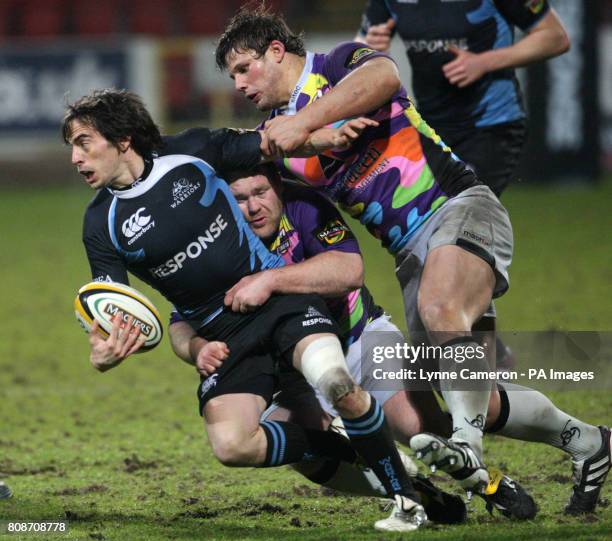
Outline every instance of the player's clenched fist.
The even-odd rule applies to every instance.
[[[212,341],[204,344],[198,352],[195,360],[197,372],[206,377],[211,375],[213,373],[221,366],[223,362],[229,355],[230,351],[226,343],[218,341]]]
[[[305,144],[312,130],[303,124],[302,119],[297,116],[278,116],[270,120],[266,121],[264,129],[268,142],[273,154],[283,156],[292,153]]]
[[[229,307],[235,312],[247,313],[255,310],[264,304],[270,297],[274,291],[273,283],[274,274],[272,270],[268,270],[244,277],[230,289],[226,292],[224,304]]]

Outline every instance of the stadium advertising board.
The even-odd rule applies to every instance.
[[[596,6],[590,2],[576,2],[572,0],[558,0],[554,5],[564,23],[572,44],[571,49],[565,54],[544,63],[537,63],[528,68],[527,100],[530,120],[529,125],[530,133],[525,155],[527,178],[539,181],[555,181],[559,179],[576,180],[596,180],[599,176],[600,161],[597,33]]]
[[[49,47],[42,46],[4,50],[0,58],[0,133],[38,134],[42,131],[56,132],[63,113],[65,101],[82,95],[94,89],[115,86],[120,87],[125,86],[127,69],[126,52],[121,48],[81,47],[57,46]]]

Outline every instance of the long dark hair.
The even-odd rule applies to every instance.
[[[116,147],[127,138],[130,138],[131,147],[142,157],[148,157],[163,144],[160,130],[151,117],[142,100],[137,94],[125,89],[104,89],[95,91],[68,105],[61,126],[62,136],[66,144],[70,142],[73,121],[77,120],[95,129],[107,140]]]

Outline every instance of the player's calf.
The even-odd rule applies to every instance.
[[[390,496],[402,496],[412,503],[410,513],[398,513],[396,518],[409,529],[415,529],[425,522],[426,518],[418,496],[403,466],[385,419],[382,408],[375,399],[356,386],[348,371],[340,343],[335,337],[324,336],[310,342],[302,351],[298,364],[307,381],[321,392],[340,412],[349,438],[353,447],[375,473]],[[420,519],[415,522],[416,515]]]

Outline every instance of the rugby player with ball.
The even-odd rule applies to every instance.
[[[198,386],[200,408],[214,455],[225,465],[269,467],[298,462],[306,456],[355,460],[355,450],[377,476],[394,502],[404,510],[401,520],[403,531],[415,530],[426,522],[427,516],[405,470],[379,404],[355,383],[347,370],[338,330],[323,299],[315,295],[279,295],[256,307],[235,297],[230,309],[223,304],[226,292],[248,274],[285,265],[282,258],[270,252],[250,229],[219,171],[230,168],[251,168],[262,160],[262,153],[272,155],[262,133],[227,130],[193,129],[173,137],[163,138],[140,98],[129,91],[108,89],[91,93],[67,107],[62,126],[63,140],[72,147],[72,161],[89,186],[99,191],[87,210],[84,221],[83,238],[94,280],[128,283],[127,270],[163,294],[186,320],[199,320],[198,334],[207,340],[226,341],[231,352],[221,368]],[[260,415],[271,401],[278,357],[286,367],[298,370],[339,411],[351,443],[333,432],[305,429],[292,422],[260,423]],[[377,125],[376,121],[356,119],[339,129],[322,129],[296,151],[307,155],[330,148],[343,148],[367,126]],[[99,367],[118,364],[116,344],[101,353],[92,342],[92,359]],[[128,353],[144,338],[137,338],[131,347],[124,343],[119,354]],[[117,329],[118,340],[126,331]]]

